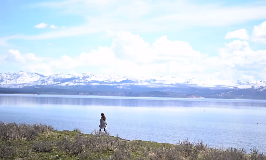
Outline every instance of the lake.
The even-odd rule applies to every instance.
[[[266,100],[240,100],[216,99],[162,98],[138,97],[89,96],[61,95],[6,95],[2,94],[0,97],[0,121],[7,122],[25,123],[29,124],[40,123],[51,125],[58,130],[70,130],[79,129],[84,133],[91,133],[98,129],[100,113],[104,112],[107,118],[108,127],[107,129],[110,134],[114,136],[118,135],[122,138],[132,140],[143,140],[172,143],[174,144],[187,139],[192,142],[197,142],[202,141],[206,144],[211,147],[221,148],[225,149],[229,147],[241,148],[245,148],[248,153],[251,149],[255,148],[262,152],[266,153]]]

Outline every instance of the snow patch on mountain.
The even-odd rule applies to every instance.
[[[36,73],[34,73],[21,71],[17,73],[1,73],[0,76],[0,85],[15,85],[22,86],[22,84],[27,84],[35,82],[39,80],[44,77],[43,75]]]

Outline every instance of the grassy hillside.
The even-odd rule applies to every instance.
[[[0,159],[15,159],[19,160],[38,159],[81,159],[79,160],[88,159],[109,159],[120,160],[132,159],[155,160],[159,159],[174,160],[191,160],[195,159],[208,160],[220,159],[221,160],[249,160],[247,159],[256,160],[266,160],[266,156],[257,152],[256,150],[252,150],[250,154],[248,154],[243,150],[232,148],[225,150],[210,148],[202,143],[190,143],[188,140],[175,145],[171,144],[137,140],[131,141],[125,140],[118,137],[111,136],[107,133],[100,133],[96,131],[91,134],[83,134],[77,129],[73,131],[59,131],[55,130],[50,126],[39,124],[32,125],[11,123],[6,123],[0,122]]]

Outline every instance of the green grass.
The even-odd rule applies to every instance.
[[[201,142],[197,143],[192,143],[186,140],[177,144],[160,143],[154,142],[137,140],[131,141],[112,136],[108,134],[95,131],[91,134],[83,134],[77,128],[73,131],[59,131],[55,130],[50,126],[39,124],[31,125],[10,123],[6,124],[0,121],[0,159],[11,159],[24,160],[32,159],[36,160],[47,159],[62,159],[66,160],[81,159],[79,160],[88,159],[109,159],[120,160],[133,159],[154,160],[158,159],[173,160],[191,160],[195,159],[208,160],[218,159],[223,160],[240,160],[244,159],[249,160],[266,160],[266,156],[259,153],[255,150],[248,154],[244,150],[232,148],[226,150],[211,148]]]

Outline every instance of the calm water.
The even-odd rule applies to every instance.
[[[255,148],[262,152],[266,152],[266,101],[258,100],[230,100],[208,99],[185,99],[163,98],[151,98],[115,97],[93,96],[62,96],[40,95],[0,95],[0,121],[7,122],[26,123],[30,124],[37,123],[44,123],[50,125],[59,130],[72,130],[77,128],[86,133],[90,133],[97,129],[99,124],[100,114],[102,111],[107,115],[108,130],[112,136],[118,135],[123,138],[132,140],[137,139],[161,142],[174,143],[187,139],[194,142],[202,141],[212,147],[223,148],[233,147],[240,148],[244,148],[248,151]]]

